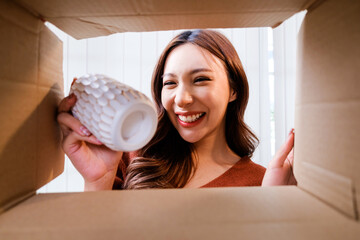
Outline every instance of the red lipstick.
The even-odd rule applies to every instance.
[[[205,114],[206,113],[196,112],[190,112],[192,113],[187,112],[189,113],[184,113],[180,114],[176,113],[177,116],[177,120],[180,125],[181,126],[187,128],[195,127],[196,126],[201,123]],[[185,122],[179,118],[179,115],[184,116],[190,116],[195,115],[197,114],[201,114],[201,116],[196,120],[192,122]]]

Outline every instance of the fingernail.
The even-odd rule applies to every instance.
[[[73,78],[73,80],[71,84],[72,87],[75,82],[76,82],[77,78],[75,78],[77,77]]]
[[[292,128],[289,133],[288,135],[290,136],[293,132],[294,134],[294,128]]]
[[[82,134],[83,132],[83,135],[88,136],[92,135],[91,134],[91,132],[84,126],[80,126],[80,130]]]
[[[75,96],[74,92],[73,94],[72,92],[68,97],[69,100],[72,100]]]

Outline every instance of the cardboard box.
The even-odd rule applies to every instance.
[[[13,1],[1,0],[0,5],[0,113],[0,239],[230,239],[360,239],[359,207],[360,201],[360,83],[358,71],[360,67],[360,1],[312,0],[202,0],[198,1],[140,0],[113,1],[109,0],[48,0],[19,0]],[[297,91],[296,111],[295,173],[299,186],[201,189],[145,190],[137,191],[112,191],[77,193],[36,194],[36,190],[63,172],[63,153],[60,148],[58,127],[55,118],[57,105],[62,96],[62,43],[43,25],[43,20],[49,21],[76,38],[92,37],[124,31],[145,31],[188,28],[243,27],[277,26],[292,15],[304,9],[308,11],[299,34]]]

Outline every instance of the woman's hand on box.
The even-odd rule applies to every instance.
[[[292,129],[286,141],[281,147],[274,157],[270,162],[262,182],[262,186],[290,185],[296,185],[297,182],[293,173],[294,149],[294,140],[295,134],[293,129]]]
[[[72,107],[76,104],[76,96],[72,94],[62,100],[58,107],[58,115],[57,120],[60,125],[63,134],[62,147],[64,151],[72,162],[75,167],[83,177],[85,181],[85,190],[96,190],[111,189],[116,173],[119,162],[122,156],[122,152],[113,151],[105,146],[93,135],[90,132],[86,127],[81,124],[79,120],[73,117],[70,112]]]

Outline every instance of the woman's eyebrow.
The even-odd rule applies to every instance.
[[[167,76],[174,77],[176,77],[176,75],[172,73],[166,73],[162,75],[161,78],[162,79]]]
[[[189,75],[191,75],[201,72],[213,72],[213,70],[208,68],[196,68],[198,69],[194,69],[189,72]],[[176,75],[172,73],[166,73],[162,75],[161,78],[162,79],[167,76],[172,77],[174,77],[175,79]]]
[[[195,69],[191,71],[190,70],[190,75],[200,72],[213,72],[213,70],[208,68],[197,68],[199,69]]]

